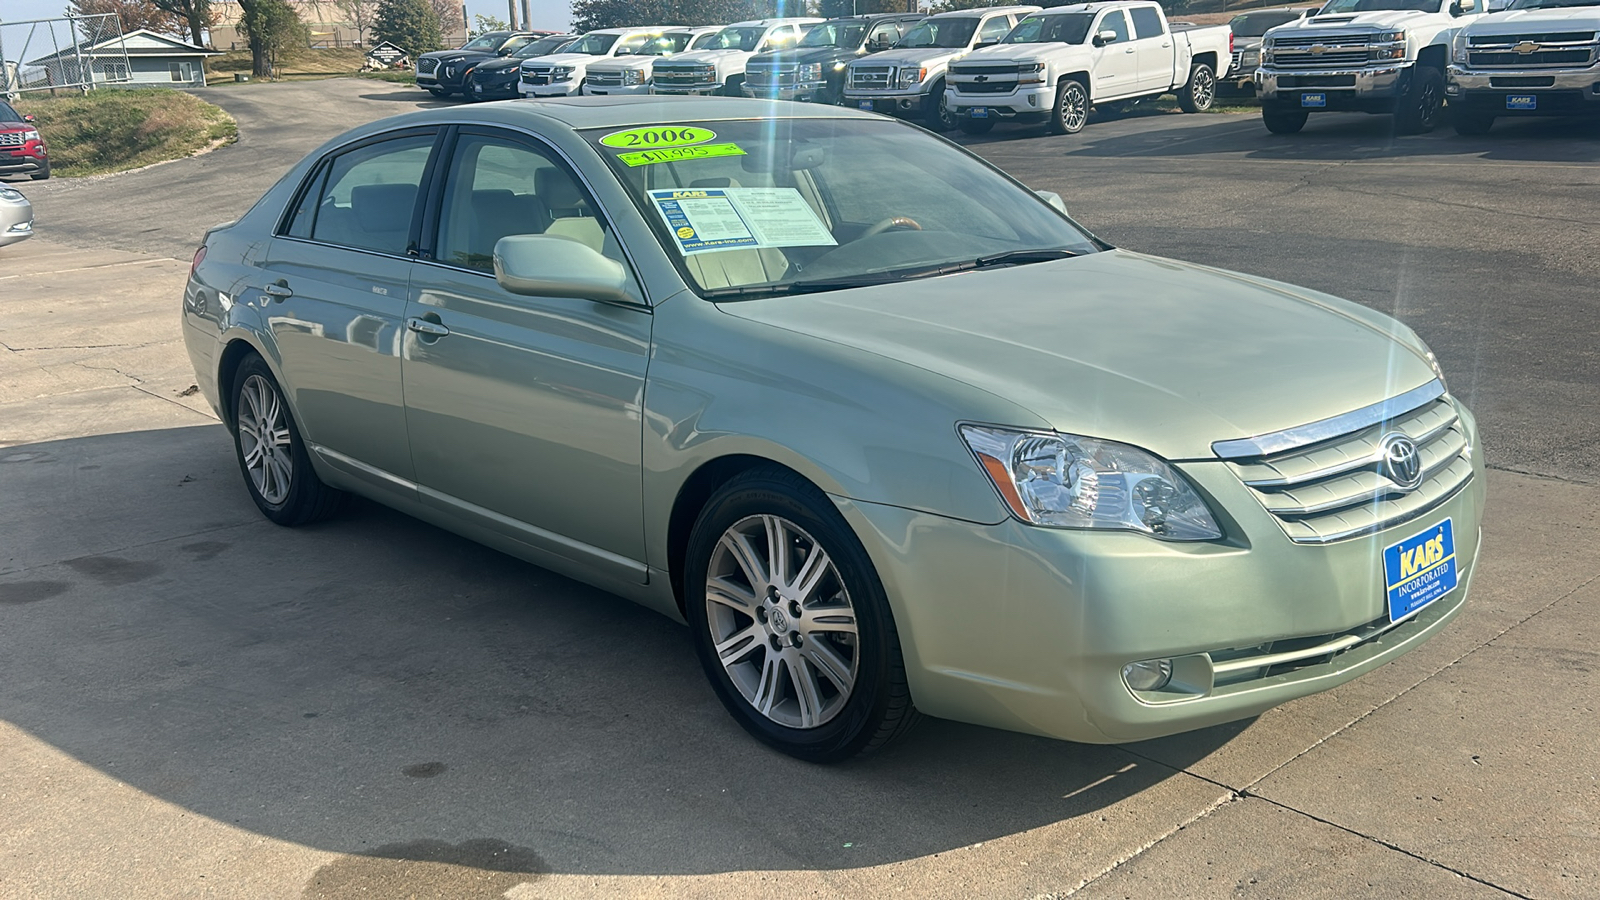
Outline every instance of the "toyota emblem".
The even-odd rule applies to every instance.
[[[1415,490],[1422,483],[1423,473],[1419,449],[1413,439],[1402,433],[1390,433],[1381,438],[1379,447],[1381,459],[1381,469],[1384,475],[1398,487],[1407,492]]]

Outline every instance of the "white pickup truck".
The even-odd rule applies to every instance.
[[[655,94],[743,96],[746,65],[752,56],[795,46],[810,25],[825,21],[821,18],[788,17],[738,22],[723,27],[711,41],[708,48],[682,53],[657,62],[653,69],[650,93]]]
[[[1092,106],[1175,93],[1183,110],[1192,112],[1208,109],[1214,102],[1218,78],[1225,77],[1231,60],[1231,34],[1227,25],[1170,27],[1160,4],[1138,0],[1131,2],[1091,3],[1051,8],[1024,18],[998,45],[977,50],[950,66],[947,77],[947,105],[962,130],[973,135],[989,131],[998,119],[1049,123],[1055,132],[1071,134],[1083,129]]]
[[[1395,132],[1405,135],[1431,131],[1439,118],[1445,95],[1445,69],[1451,42],[1457,30],[1482,13],[1484,0],[1330,0],[1317,15],[1270,29],[1263,39],[1261,66],[1254,74],[1266,129],[1276,134],[1300,132],[1312,112],[1344,110],[1393,115]]]
[[[1600,0],[1515,0],[1507,11],[1481,16],[1455,33],[1448,73],[1447,94],[1455,131],[1466,136],[1487,133],[1498,116],[1600,116]]]

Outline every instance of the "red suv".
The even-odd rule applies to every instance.
[[[50,176],[50,164],[45,143],[35,125],[33,116],[20,114],[6,102],[0,100],[0,175],[27,174],[34,180],[44,180]]]

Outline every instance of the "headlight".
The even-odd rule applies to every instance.
[[[1452,58],[1456,63],[1465,64],[1468,62],[1468,43],[1466,31],[1462,31],[1457,33],[1452,42]]]
[[[0,199],[13,202],[20,202],[25,200],[24,196],[21,192],[11,188],[0,186]]]
[[[552,82],[566,81],[570,79],[573,73],[573,69],[569,67],[559,67],[552,70],[551,75]]]
[[[1185,541],[1212,540],[1222,535],[1208,507],[1186,480],[1166,463],[1145,451],[1128,445],[1067,434],[1022,431],[966,425],[959,431],[1011,511],[1028,523],[1050,527],[1139,531],[1161,539]]]
[[[1406,33],[1399,31],[1374,34],[1369,45],[1369,60],[1394,60],[1406,58]]]
[[[24,143],[41,139],[40,131],[35,130],[29,130],[22,133]]]
[[[1398,42],[1403,43],[1406,39],[1406,33],[1403,31],[1392,31],[1394,32],[1379,33],[1373,36],[1372,43],[1393,43]]]
[[[1435,355],[1430,349],[1425,349],[1425,357],[1433,372],[1448,393],[1448,384],[1443,371]]]
[[[1041,63],[1018,66],[1019,84],[1037,84],[1045,82],[1043,73],[1045,66]]]
[[[906,88],[914,86],[921,83],[926,77],[927,70],[924,68],[913,69],[907,68],[902,68],[899,72],[898,79],[899,87]]]
[[[810,82],[822,80],[822,65],[819,63],[810,63],[797,66],[795,73],[795,78],[797,82]]]
[[[444,71],[445,77],[454,77],[456,73],[456,66],[447,66]]]
[[[639,85],[644,84],[646,80],[644,71],[639,69],[629,69],[622,72],[622,84],[627,85]]]

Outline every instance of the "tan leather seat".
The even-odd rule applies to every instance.
[[[767,283],[781,279],[789,268],[788,260],[780,250],[769,248],[756,249],[739,249],[686,256],[685,265],[704,289],[714,289]],[[736,180],[726,177],[701,179],[690,184],[692,188],[736,188],[741,186]]]

